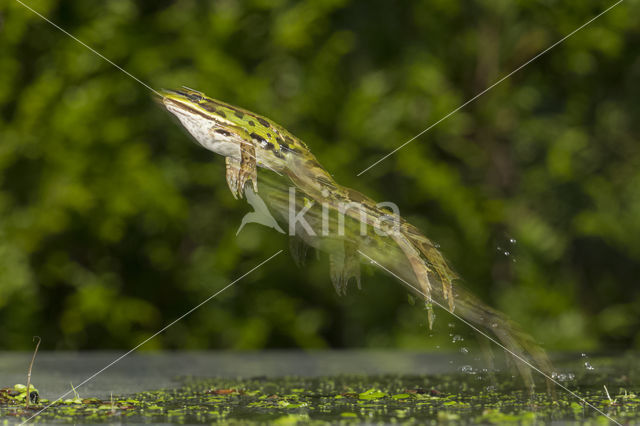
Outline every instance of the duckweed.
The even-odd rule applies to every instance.
[[[580,422],[597,424],[608,419],[560,389],[556,389],[556,398],[544,391],[544,383],[539,383],[540,392],[529,393],[512,375],[501,373],[467,375],[458,373],[451,375],[423,376],[343,376],[312,378],[286,377],[273,379],[257,378],[231,380],[227,379],[183,377],[178,388],[145,392],[129,395],[115,395],[110,399],[83,398],[76,393],[70,400],[56,402],[36,418],[34,422],[81,423],[183,423],[199,424],[219,422],[232,423],[273,423],[286,424],[309,423],[391,423],[420,424],[434,422],[497,424],[524,424],[560,422]],[[611,417],[624,424],[640,423],[640,390],[637,371],[618,376],[604,375],[579,378],[566,385]],[[18,385],[0,389],[0,421],[17,422],[28,419],[50,403],[44,398],[25,410],[26,387]],[[601,385],[607,383],[610,399]]]

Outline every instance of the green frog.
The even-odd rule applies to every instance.
[[[533,383],[529,368],[522,362],[528,353],[543,371],[550,372],[551,368],[545,353],[525,334],[500,313],[488,307],[458,285],[454,288],[453,282],[457,278],[437,247],[415,227],[398,215],[390,212],[365,195],[337,183],[311,152],[307,145],[282,126],[263,116],[209,97],[198,91],[184,87],[177,90],[163,90],[161,100],[165,108],[174,115],[201,146],[224,157],[226,162],[226,180],[234,198],[241,198],[248,187],[258,194],[260,188],[257,169],[263,168],[285,177],[305,194],[305,202],[318,203],[345,214],[353,220],[382,231],[398,249],[402,259],[387,260],[387,270],[397,277],[406,276],[418,286],[403,280],[416,293],[424,298],[430,329],[435,318],[432,307],[434,297],[443,303],[437,304],[458,316],[473,327],[479,326],[495,336],[502,342],[501,346],[520,359],[516,364],[526,382]],[[339,252],[329,253],[331,276],[339,293],[343,292],[350,278],[355,277],[359,285],[359,265],[363,252],[353,248]],[[375,252],[380,257],[388,257],[384,248]],[[410,278],[405,268],[406,264],[412,273]],[[440,283],[439,288],[434,288],[431,282]],[[283,202],[280,209],[287,208]],[[352,240],[344,244],[354,244]]]

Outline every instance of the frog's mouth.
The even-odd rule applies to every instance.
[[[203,147],[208,150],[223,156],[238,158],[240,157],[240,143],[235,137],[233,132],[226,130],[227,125],[216,117],[205,113],[192,104],[191,100],[185,98],[174,90],[169,95],[162,97],[161,101],[164,107],[181,122],[182,126],[190,135],[196,144]]]
[[[224,118],[205,109],[198,103],[205,97],[197,92],[192,92],[168,89],[160,89],[160,96],[156,98],[166,109],[179,118],[189,116],[194,117],[198,117],[209,122],[215,126],[228,126],[233,124]]]
[[[207,120],[211,121],[215,121],[215,119],[208,115],[189,105],[174,99],[165,97],[160,100],[165,107],[165,108],[175,115],[178,116],[190,116],[197,115]]]

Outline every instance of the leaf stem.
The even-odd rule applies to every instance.
[[[32,370],[38,350],[41,342],[41,338],[39,336],[35,336],[34,335],[33,340],[34,342],[37,338],[37,343],[35,348],[31,362],[29,366],[28,373],[27,381],[26,398],[26,409],[28,409],[31,398],[30,389],[30,384],[31,380]]]

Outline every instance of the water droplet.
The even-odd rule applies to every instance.
[[[462,341],[464,341],[464,338],[458,335],[454,335],[456,336],[453,336],[452,342],[454,343]]]
[[[581,357],[585,358],[583,357],[587,357],[587,354],[586,353],[582,353],[581,356]]]
[[[501,246],[497,246],[496,249],[496,250],[502,252],[500,251],[504,251],[503,250]]]
[[[510,238],[509,241],[511,244],[514,244],[518,241],[514,238]]]
[[[425,304],[425,307],[427,311],[429,330],[431,330],[434,322],[435,320],[435,313],[433,309],[432,305],[430,302]]]
[[[596,369],[589,363],[591,362],[586,361],[584,364],[585,368],[588,370],[592,370]]]
[[[468,348],[464,347],[463,346],[460,350],[461,353],[466,354],[469,352]]]
[[[465,365],[460,368],[461,373],[462,372],[468,374],[475,374],[475,371],[474,371],[472,366],[468,365]]]
[[[441,247],[439,243],[435,243],[434,246],[437,250],[438,249]]]
[[[509,257],[511,253],[508,251],[504,251],[503,254],[508,257],[508,255]]]
[[[436,349],[440,349],[440,345],[436,345]]]
[[[574,380],[575,376],[573,373],[561,373],[553,372],[552,374],[552,378],[560,382],[565,382],[569,381]]]
[[[455,324],[453,323],[448,323],[448,327],[450,328],[454,328],[455,326]]]
[[[496,323],[492,323],[491,326],[493,328],[497,328],[498,326],[498,324]]]

